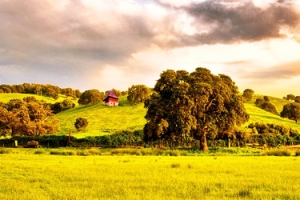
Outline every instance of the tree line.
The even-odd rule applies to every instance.
[[[38,84],[32,83],[34,84],[26,83],[22,83],[24,84],[14,85],[0,84],[0,93],[21,93],[34,94],[38,94],[51,97],[56,100],[57,98],[58,100],[59,94],[60,94],[64,95],[68,97],[79,98],[81,94],[80,90],[76,89],[68,88],[60,88],[60,87],[49,84]]]

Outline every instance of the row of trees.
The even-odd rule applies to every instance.
[[[121,91],[114,89],[113,90],[117,97],[128,95],[127,99],[131,105],[135,104],[142,103],[148,98],[151,92],[151,89],[144,85],[133,85],[127,90],[129,91]],[[90,104],[94,105],[102,102],[105,97],[109,92],[110,91],[102,92],[98,91],[100,90],[94,89],[90,89],[92,90],[87,90],[82,93],[77,102],[81,105],[85,105]]]
[[[46,85],[40,84],[36,84],[22,83],[24,84],[16,85],[10,85],[4,84],[0,85],[0,93],[22,93],[35,94],[39,94],[49,96],[55,99],[56,100],[57,99],[59,94],[62,94],[67,96],[68,97],[79,98],[81,94],[80,90],[75,90],[71,88],[60,88],[60,87],[49,84],[44,84]]]

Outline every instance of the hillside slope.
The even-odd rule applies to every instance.
[[[146,122],[145,118],[146,110],[143,104],[134,105],[130,105],[125,97],[120,97],[120,106],[116,107],[108,107],[101,104],[94,105],[80,106],[76,104],[75,108],[61,112],[56,115],[60,123],[60,131],[56,134],[61,134],[65,135],[71,132],[72,136],[79,137],[93,136],[109,134],[124,130],[142,130]],[[265,111],[255,106],[254,101],[255,103],[256,98],[262,98],[264,95],[255,95],[251,101],[244,104],[247,111],[250,115],[250,121],[242,126],[245,127],[251,123],[259,122],[283,125],[296,129],[300,132],[300,122],[299,124],[287,119],[282,118],[279,116]],[[0,102],[7,102],[11,99],[21,99],[27,96],[35,96],[36,99],[43,100],[49,103],[53,103],[64,100],[66,97],[61,95],[56,101],[52,98],[37,95],[27,94],[16,94],[0,94]],[[87,119],[89,124],[84,132],[77,132],[74,125],[77,117],[83,117]],[[274,97],[270,97],[270,102],[274,104],[279,114],[280,113],[284,105],[290,102],[289,101]]]
[[[101,103],[96,105],[78,106],[74,108],[57,114],[57,117],[60,121],[60,134],[65,134],[71,131],[73,136],[78,137],[91,136],[109,134],[117,132],[123,130],[142,130],[146,122],[144,118],[146,111],[143,104],[134,105],[130,105],[125,97],[120,97],[120,106],[116,107],[110,107],[102,105]],[[87,119],[88,125],[85,132],[77,132],[74,125],[77,117],[83,117]]]
[[[250,115],[250,120],[243,126],[246,126],[251,123],[260,122],[267,124],[268,123],[273,124],[284,125],[297,130],[300,134],[300,123],[297,123],[291,120],[284,118],[282,118],[278,115],[273,114],[257,107],[256,107],[254,101],[258,98],[263,98],[263,95],[255,95],[252,100],[252,101],[244,103],[246,109],[248,114]],[[290,103],[290,101],[274,97],[269,97],[271,103],[275,106],[278,113],[282,111],[284,105]]]

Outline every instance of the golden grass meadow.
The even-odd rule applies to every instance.
[[[0,175],[1,179],[0,186],[0,199],[12,200],[43,199],[49,200],[66,199],[72,200],[89,199],[175,199],[300,199],[300,194],[298,190],[300,186],[299,175],[300,157],[292,156],[281,157],[269,156],[246,156],[225,154],[221,155],[216,154],[176,156],[138,156],[115,154],[103,150],[101,155],[80,156],[76,155],[71,156],[55,155],[50,152],[74,152],[74,150],[32,149],[5,149],[6,153],[0,154]],[[90,153],[100,151],[96,149],[90,149]]]

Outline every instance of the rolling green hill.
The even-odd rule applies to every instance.
[[[101,104],[82,106],[77,106],[74,108],[57,114],[57,116],[60,121],[60,133],[65,134],[72,130],[72,136],[79,137],[101,135],[114,133],[123,130],[141,130],[146,122],[144,118],[146,111],[143,105],[144,104],[140,104],[131,106],[126,99],[126,97],[120,97],[120,106],[116,107],[111,107],[105,106]],[[87,119],[89,123],[85,132],[78,133],[75,129],[74,124],[77,117],[83,117]]]
[[[76,105],[76,107],[72,109],[61,112],[56,115],[60,123],[60,130],[57,134],[67,135],[71,131],[72,136],[79,137],[93,136],[109,134],[124,130],[142,130],[146,121],[144,118],[146,111],[143,104],[134,105],[130,105],[125,97],[120,97],[120,106],[116,107],[108,107],[101,104],[84,106]],[[255,95],[251,101],[244,104],[247,111],[250,115],[250,121],[244,125],[244,127],[251,123],[259,122],[283,125],[296,129],[300,132],[300,123],[298,124],[290,120],[281,118],[281,117],[265,111],[255,106],[254,102],[256,98],[262,98],[264,95]],[[0,102],[7,102],[11,99],[21,99],[27,96],[34,96],[38,99],[51,103],[55,103],[56,101],[62,101],[65,97],[61,95],[58,100],[55,100],[51,98],[42,96],[27,94],[0,94]],[[83,117],[87,119],[89,124],[84,132],[77,132],[74,125],[77,117]],[[269,97],[271,103],[273,103],[277,109],[279,114],[285,104],[289,103],[289,101],[273,97]]]

